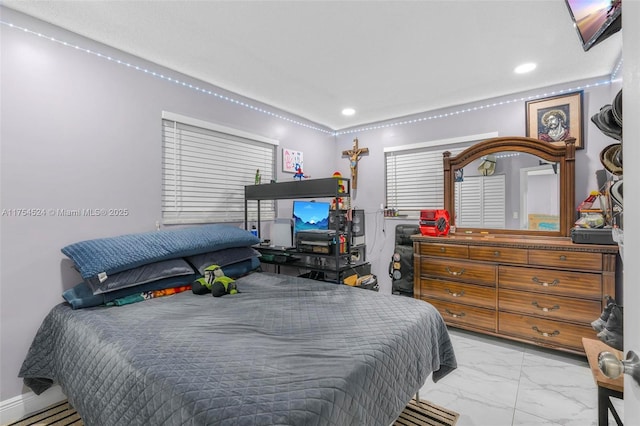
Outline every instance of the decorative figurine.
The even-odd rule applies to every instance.
[[[357,189],[357,170],[358,162],[361,158],[362,154],[369,152],[368,148],[358,148],[358,140],[356,137],[353,142],[353,148],[350,150],[346,150],[342,152],[342,156],[349,156],[350,160],[351,178],[352,189]]]
[[[303,178],[308,178],[311,176],[304,175],[301,165],[298,163],[296,163],[295,168],[296,172],[293,176],[294,180],[295,179],[301,180]]]

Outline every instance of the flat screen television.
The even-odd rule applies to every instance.
[[[581,41],[584,51],[588,51],[590,48],[604,40],[621,29],[621,6],[622,0],[565,0]]]
[[[327,230],[329,227],[330,202],[304,201],[294,200],[293,205],[294,237],[299,231],[316,230]]]

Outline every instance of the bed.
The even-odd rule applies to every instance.
[[[303,278],[267,273],[254,270],[236,279],[238,294],[216,297],[197,295],[190,291],[119,306],[105,304],[77,309],[67,302],[55,306],[44,320],[33,341],[19,374],[37,395],[55,383],[60,386],[87,425],[275,425],[390,425],[429,376],[436,382],[457,367],[455,355],[443,320],[435,308],[423,301]]]

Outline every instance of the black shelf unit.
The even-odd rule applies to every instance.
[[[257,201],[257,222],[258,236],[260,236],[261,221],[260,200],[315,198],[343,198],[350,197],[350,178],[333,178],[314,179],[253,185],[245,185],[245,230],[249,227],[248,214],[248,201]],[[341,265],[341,259],[345,258],[349,259],[351,255],[351,231],[348,226],[346,232],[340,232],[340,221],[334,221],[336,237],[342,233],[346,238],[346,253],[340,253],[340,243],[336,241],[335,253],[329,256],[335,259],[335,266],[323,268],[327,271],[335,273],[336,281],[340,282],[340,274],[345,268],[356,266],[352,264]],[[328,257],[312,253],[303,253],[295,251],[291,254],[302,254],[306,256]],[[367,262],[358,262],[359,266]],[[313,269],[322,269],[309,266]]]

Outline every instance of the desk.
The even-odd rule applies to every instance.
[[[360,276],[366,275],[371,273],[371,266],[367,261],[346,262],[335,265],[335,255],[331,254],[326,255],[294,251],[296,249],[288,249],[280,247],[264,246],[254,246],[262,255],[260,259],[261,263],[271,264],[276,266],[276,273],[280,273],[280,267],[285,266],[294,267],[310,271],[306,276],[313,279],[342,283],[345,278],[350,275],[356,274]],[[343,254],[340,259],[344,258]]]
[[[622,426],[622,422],[610,399],[612,397],[623,399],[624,384],[622,375],[616,379],[611,379],[605,376],[600,370],[598,364],[598,355],[604,351],[610,352],[616,355],[619,359],[623,359],[622,352],[615,349],[598,340],[587,338],[581,338],[595,382],[598,388],[598,426],[608,426],[608,411],[610,410],[618,426]]]

